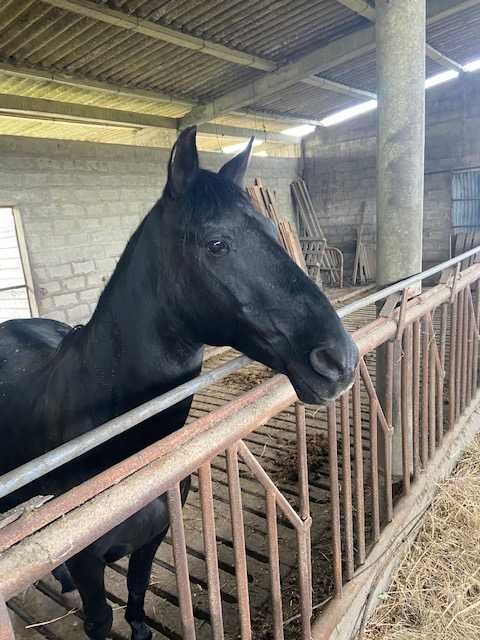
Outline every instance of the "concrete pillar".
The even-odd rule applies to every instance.
[[[376,207],[377,239],[376,277],[378,286],[382,287],[420,271],[422,267],[422,244],[424,179],[425,113],[425,48],[426,0],[376,0],[377,94],[378,98],[377,153],[377,203]],[[395,401],[393,409],[393,420],[395,431],[392,463],[394,476],[400,475],[402,468],[402,456],[400,422],[400,407]],[[377,377],[380,399],[385,394],[381,384],[385,379],[385,350],[381,349],[377,355]],[[399,387],[401,348],[396,347],[394,357],[394,389]]]

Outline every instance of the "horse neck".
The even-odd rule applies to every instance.
[[[144,401],[177,385],[196,375],[201,364],[202,345],[190,338],[188,328],[183,325],[178,308],[178,301],[173,299],[173,290],[176,274],[162,267],[160,252],[153,239],[158,236],[159,221],[152,216],[159,214],[154,210],[143,222],[132,237],[100,299],[94,314],[84,330],[83,347],[87,354],[87,361],[123,395],[129,390]]]

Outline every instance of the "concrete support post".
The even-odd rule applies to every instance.
[[[378,98],[377,153],[377,244],[376,275],[378,287],[382,287],[420,271],[422,267],[422,247],[425,126],[425,46],[426,0],[376,0],[377,94]],[[401,407],[398,392],[400,384],[401,345],[397,344],[394,350],[393,403],[393,425],[395,429],[392,466],[394,478],[402,475]],[[381,402],[385,398],[386,360],[386,350],[382,349],[377,355],[377,377]]]

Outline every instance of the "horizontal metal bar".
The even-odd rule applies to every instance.
[[[198,391],[241,369],[251,362],[246,356],[240,356],[213,370],[181,385],[170,391],[122,415],[117,417],[90,431],[5,474],[0,477],[0,498],[22,487],[103,443],[135,426],[141,422],[189,397]]]
[[[342,318],[384,299],[393,294],[403,290],[408,287],[443,271],[462,262],[466,259],[479,253],[480,251],[480,245],[462,254],[422,272],[400,281],[350,304],[343,307],[337,311],[338,315]]]
[[[116,465],[114,475],[110,469],[70,491],[70,508],[69,512],[30,536],[26,537],[0,554],[0,595],[6,600],[23,591],[29,586],[132,515],[194,471],[278,413],[286,408],[295,401],[295,390],[284,376],[276,376],[235,401],[195,421],[185,428],[161,440],[150,448],[161,451],[160,456],[147,464],[142,464],[142,452]],[[83,504],[79,494],[86,484],[93,488],[98,494]],[[51,509],[52,500],[30,514],[27,520],[40,517]],[[100,477],[104,480],[100,489],[94,486]],[[184,431],[188,432],[190,437],[186,441]],[[137,464],[137,470],[131,471]]]
[[[0,477],[0,498],[24,486],[129,429],[150,417],[172,406],[214,383],[252,363],[251,359],[246,356],[241,356],[224,365],[198,377],[108,422],[5,474]],[[372,294],[343,307],[337,311],[339,317],[343,318],[413,284],[438,273],[480,252],[480,247],[476,247],[454,258]]]

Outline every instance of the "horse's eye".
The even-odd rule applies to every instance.
[[[212,240],[207,243],[207,247],[210,253],[217,256],[225,255],[229,252],[230,248],[227,242],[223,240]]]

